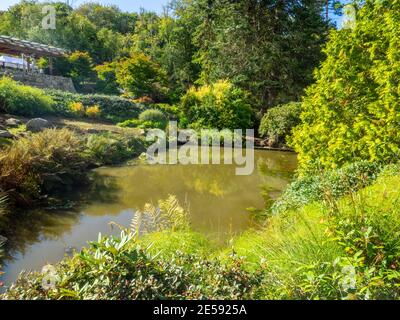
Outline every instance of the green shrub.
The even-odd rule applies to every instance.
[[[164,114],[160,111],[156,109],[149,109],[144,111],[139,115],[139,119],[133,119],[127,120],[123,122],[116,124],[121,127],[131,127],[145,129],[165,129],[167,125],[167,119]]]
[[[16,115],[29,116],[36,116],[51,113],[53,110],[53,102],[52,98],[40,89],[35,88],[23,85],[21,85],[15,81],[9,78],[3,77],[0,81],[0,111]]]
[[[383,169],[381,165],[374,163],[370,163],[366,161],[362,161],[354,164],[347,165],[340,169],[328,171],[320,173],[316,172],[311,172],[307,175],[298,178],[290,184],[283,194],[273,205],[271,209],[274,214],[298,208],[310,203],[323,200],[330,201],[337,199],[351,192],[354,192],[370,184],[376,180]]]
[[[72,187],[86,182],[88,166],[88,162],[83,154],[84,145],[77,135],[66,129],[48,129],[41,132],[25,138],[20,138],[4,150],[0,156],[0,189],[9,194],[10,201],[15,202],[21,205],[30,205],[33,201],[37,200],[46,194],[61,191],[65,191]]]
[[[300,123],[301,103],[293,102],[286,104],[282,105],[269,109],[263,117],[259,128],[259,132],[261,136],[274,141],[280,144],[286,144],[286,138],[292,134],[292,129]]]
[[[142,121],[138,119],[129,119],[131,120],[126,120],[117,124],[117,126],[122,127],[128,127],[135,128],[140,127],[140,126],[142,123]]]
[[[99,106],[100,112],[100,118],[116,122],[124,121],[128,119],[137,118],[144,109],[144,107],[134,103],[130,100],[117,96],[112,96],[93,94],[76,94],[54,90],[48,90],[47,93],[52,97],[55,102],[56,107],[56,112],[62,115],[73,116],[73,114],[68,107],[72,103],[82,103],[84,106],[89,107],[95,105]]]
[[[164,114],[159,110],[153,109],[149,109],[144,111],[139,115],[139,120],[144,121],[150,121],[159,122],[166,121],[166,118]]]
[[[373,162],[390,163],[399,158],[400,150],[400,101],[399,96],[400,60],[398,40],[400,36],[399,19],[400,3],[396,1],[366,1],[357,12],[357,22],[354,29],[332,30],[325,52],[327,58],[315,75],[316,83],[307,89],[302,108],[302,124],[294,130],[292,145],[299,154],[300,171],[311,167],[334,168],[344,164],[362,160],[367,160]]]
[[[178,106],[174,105],[167,104],[163,103],[160,103],[156,104],[152,104],[152,108],[162,111],[166,116],[169,120],[179,120],[180,116],[181,116],[181,112]]]
[[[145,150],[143,142],[138,138],[134,136],[108,133],[92,135],[88,138],[86,146],[86,151],[92,160],[99,165],[108,165],[117,164],[135,157],[141,154]]]
[[[256,292],[255,288],[261,278],[259,274],[251,274],[241,269],[241,260],[237,258],[232,258],[230,264],[222,264],[216,260],[210,261],[194,255],[189,255],[177,252],[174,256],[167,259],[155,258],[141,248],[132,235],[122,233],[120,238],[104,237],[95,242],[91,243],[89,248],[76,255],[71,259],[65,259],[55,267],[58,277],[56,288],[48,291],[42,289],[41,283],[47,275],[36,273],[21,276],[10,290],[3,295],[3,299],[105,299],[130,300],[163,299],[247,299],[254,298]]]
[[[229,81],[219,81],[211,85],[205,85],[197,89],[193,87],[181,98],[181,107],[185,118],[184,121],[188,123],[191,128],[198,129],[204,128],[227,129],[247,129],[252,128],[253,120],[252,122],[253,114],[250,102],[249,94],[241,89],[234,86]]]
[[[93,69],[96,71],[98,78],[96,85],[96,89],[100,92],[107,94],[116,95],[120,92],[116,81],[116,72],[117,62],[107,62],[103,64],[97,66]]]
[[[157,208],[148,203],[142,211],[138,211],[132,221],[131,230],[123,230],[120,237],[99,237],[98,242],[92,242],[88,248],[70,258],[66,258],[56,266],[57,279],[55,288],[47,291],[40,286],[47,274],[32,273],[28,275],[21,275],[14,286],[2,297],[6,299],[155,299],[248,299],[257,297],[257,287],[261,282],[263,273],[261,269],[251,273],[242,269],[243,261],[235,256],[231,256],[223,262],[215,258],[210,258],[208,242],[205,237],[190,231],[186,212],[179,204],[174,196],[170,196],[166,201],[159,201]],[[142,239],[137,237],[145,227],[157,232],[148,234]]]
[[[400,227],[400,213],[398,185],[400,181],[397,171],[397,176],[378,180],[375,184],[359,191],[350,193],[342,199],[334,199],[330,202],[310,204],[300,209],[284,211],[269,218],[265,228],[260,231],[249,231],[234,241],[233,250],[240,256],[244,256],[245,267],[251,269],[264,263],[266,275],[259,290],[261,298],[274,299],[398,299],[400,294],[399,284],[400,274],[398,270],[400,253],[399,231]]]

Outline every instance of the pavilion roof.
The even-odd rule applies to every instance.
[[[51,57],[59,57],[63,56],[68,53],[66,50],[59,48],[38,43],[30,41],[24,40],[2,35],[0,35],[0,53],[8,54],[13,55],[19,55],[23,53],[26,54],[34,55],[38,57],[44,57],[42,56]]]

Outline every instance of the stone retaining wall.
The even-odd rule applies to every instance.
[[[58,76],[53,76],[44,74],[36,73],[28,73],[22,70],[0,69],[0,77],[6,75],[23,84],[35,87],[46,89],[56,89],[75,93],[76,92],[71,78],[69,78]]]

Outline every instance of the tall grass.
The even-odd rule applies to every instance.
[[[311,204],[300,209],[282,212],[270,218],[265,229],[258,232],[248,232],[234,241],[233,250],[239,255],[245,257],[246,267],[252,269],[263,263],[268,271],[261,290],[264,298],[281,299],[395,299],[400,297],[400,257],[400,193],[398,189],[400,178],[389,174],[380,177],[375,184],[359,191],[353,191],[342,199],[332,198],[328,202]]]
[[[83,152],[83,144],[80,138],[74,133],[66,129],[49,129],[25,138],[20,138],[4,150],[0,156],[0,188],[10,195],[10,199],[20,204],[29,204],[44,194],[62,190],[78,183],[85,181],[87,162],[84,157]]]

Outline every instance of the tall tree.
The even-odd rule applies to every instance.
[[[325,41],[329,25],[323,15],[323,3],[319,0],[244,0],[239,2],[232,0],[187,0],[188,10],[201,16],[202,23],[198,27],[194,36],[195,42],[200,49],[196,58],[202,69],[200,82],[204,83],[213,82],[219,79],[228,79],[251,92],[262,110],[279,103],[299,99],[305,86],[309,84],[312,79],[312,71],[318,64],[321,58],[320,50]]]

